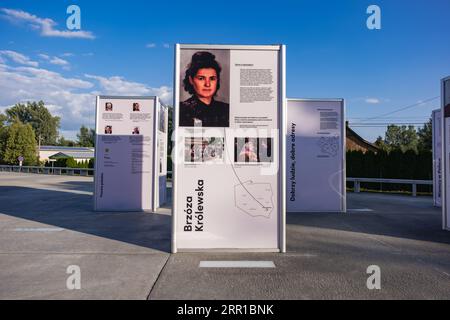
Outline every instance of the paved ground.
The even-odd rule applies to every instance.
[[[82,177],[50,176],[9,173],[0,173],[0,299],[261,299],[450,299],[450,232],[441,231],[441,210],[432,207],[431,198],[368,194],[348,194],[349,214],[288,214],[287,225],[288,254],[170,254],[170,215],[168,207],[156,213],[92,213],[92,179]],[[205,269],[197,267],[202,260],[267,260],[275,262],[275,269]],[[68,265],[78,265],[81,269],[81,290],[66,290],[67,270]],[[368,265],[378,265],[381,269],[381,290],[370,291],[366,287]]]

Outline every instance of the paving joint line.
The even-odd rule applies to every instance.
[[[151,287],[149,292],[146,298],[146,300],[150,300],[150,296],[154,289],[161,276],[161,275],[166,267],[172,255],[173,254],[169,254],[166,260],[166,261],[158,274],[156,279]]]

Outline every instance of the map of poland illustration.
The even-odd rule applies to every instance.
[[[234,189],[235,195],[235,206],[244,212],[253,217],[262,217],[269,218],[273,210],[273,204],[272,200],[273,196],[272,186],[268,183],[254,183],[251,181],[247,181],[241,184],[235,185]]]

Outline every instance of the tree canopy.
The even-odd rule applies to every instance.
[[[78,144],[79,146],[84,147],[94,147],[95,145],[95,131],[94,129],[90,129],[82,125],[82,126],[78,135],[77,133]]]
[[[431,117],[427,123],[426,122],[423,128],[419,128],[418,132],[418,136],[419,142],[418,147],[420,151],[425,150],[432,150],[432,120]]]
[[[384,140],[380,135],[374,143],[383,150],[388,152],[395,151],[399,151],[403,152],[412,151],[416,153],[420,151],[432,151],[432,124],[430,119],[423,127],[416,130],[414,126],[407,126],[389,125],[386,130]]]
[[[3,161],[9,164],[17,164],[20,162],[18,160],[19,156],[25,157],[23,163],[26,165],[35,165],[37,161],[37,157],[35,135],[33,129],[30,124],[24,124],[19,121],[17,121],[9,126],[3,134],[5,141],[3,145],[2,155]]]
[[[19,121],[25,124],[30,124],[34,131],[37,144],[40,138],[41,145],[54,145],[57,143],[59,124],[60,126],[60,118],[52,115],[45,105],[43,101],[37,102],[27,102],[27,104],[23,104],[19,103],[10,108],[5,110],[7,120],[10,124]]]

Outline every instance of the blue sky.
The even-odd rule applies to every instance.
[[[450,74],[450,48],[448,18],[450,11],[450,0],[423,1],[382,0],[281,1],[271,2],[251,1],[203,2],[183,1],[155,2],[131,0],[127,1],[36,1],[2,0],[0,7],[0,110],[20,101],[43,99],[54,113],[62,117],[62,134],[73,139],[80,125],[94,126],[94,95],[99,94],[158,94],[167,102],[171,101],[173,81],[173,43],[267,44],[287,44],[287,97],[323,98],[341,97],[347,100],[347,118],[356,125],[366,119],[378,116],[440,95],[439,80]],[[380,119],[366,120],[366,122],[421,122],[428,118],[432,110],[441,106],[438,98]],[[82,35],[68,35],[66,8],[75,3],[81,8]],[[366,8],[374,3],[381,8],[382,30],[369,30],[366,26]],[[385,128],[379,127],[364,128],[355,126],[355,130],[371,142],[379,135],[384,135]]]

